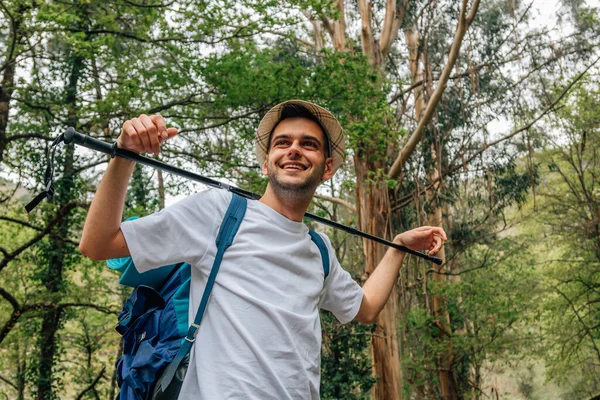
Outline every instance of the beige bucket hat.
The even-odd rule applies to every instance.
[[[265,156],[268,152],[271,133],[280,120],[282,111],[286,105],[298,105],[302,106],[312,113],[319,121],[325,130],[328,137],[330,151],[330,155],[333,159],[333,163],[332,167],[334,172],[340,167],[344,160],[345,156],[345,142],[342,127],[335,117],[326,109],[315,104],[301,100],[289,100],[275,106],[266,113],[258,126],[256,138],[256,153],[257,159],[260,165],[264,162]]]

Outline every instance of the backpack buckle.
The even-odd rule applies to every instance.
[[[192,323],[188,331],[188,333],[184,339],[189,342],[192,343],[194,343],[198,330],[200,327],[198,324]],[[192,339],[188,338],[190,335],[191,333]],[[193,328],[193,332],[192,330]]]

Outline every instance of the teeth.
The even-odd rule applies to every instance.
[[[288,165],[283,168],[285,169],[292,169],[303,170],[304,168],[298,165]]]

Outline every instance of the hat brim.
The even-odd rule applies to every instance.
[[[319,121],[325,129],[328,136],[329,144],[331,151],[330,155],[333,159],[332,166],[334,172],[341,166],[344,161],[345,155],[345,142],[342,127],[335,117],[326,109],[315,104],[301,100],[289,100],[275,106],[266,113],[258,126],[256,138],[256,156],[260,166],[262,165],[268,152],[269,146],[270,136],[274,128],[280,121],[282,111],[286,105],[294,104],[302,106],[312,113]]]

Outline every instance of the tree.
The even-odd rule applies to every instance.
[[[552,116],[550,124],[556,131],[556,136],[547,137],[544,151],[537,159],[549,172],[546,177],[548,183],[539,191],[538,214],[537,222],[546,234],[547,243],[538,245],[547,251],[544,263],[547,273],[545,281],[549,295],[545,304],[546,314],[544,331],[549,352],[543,355],[548,361],[550,376],[564,382],[567,375],[573,376],[569,399],[595,395],[600,389],[599,371],[600,359],[600,228],[599,174],[600,162],[600,120],[598,116],[599,96],[598,76],[597,72],[577,86],[564,102],[564,106]]]

